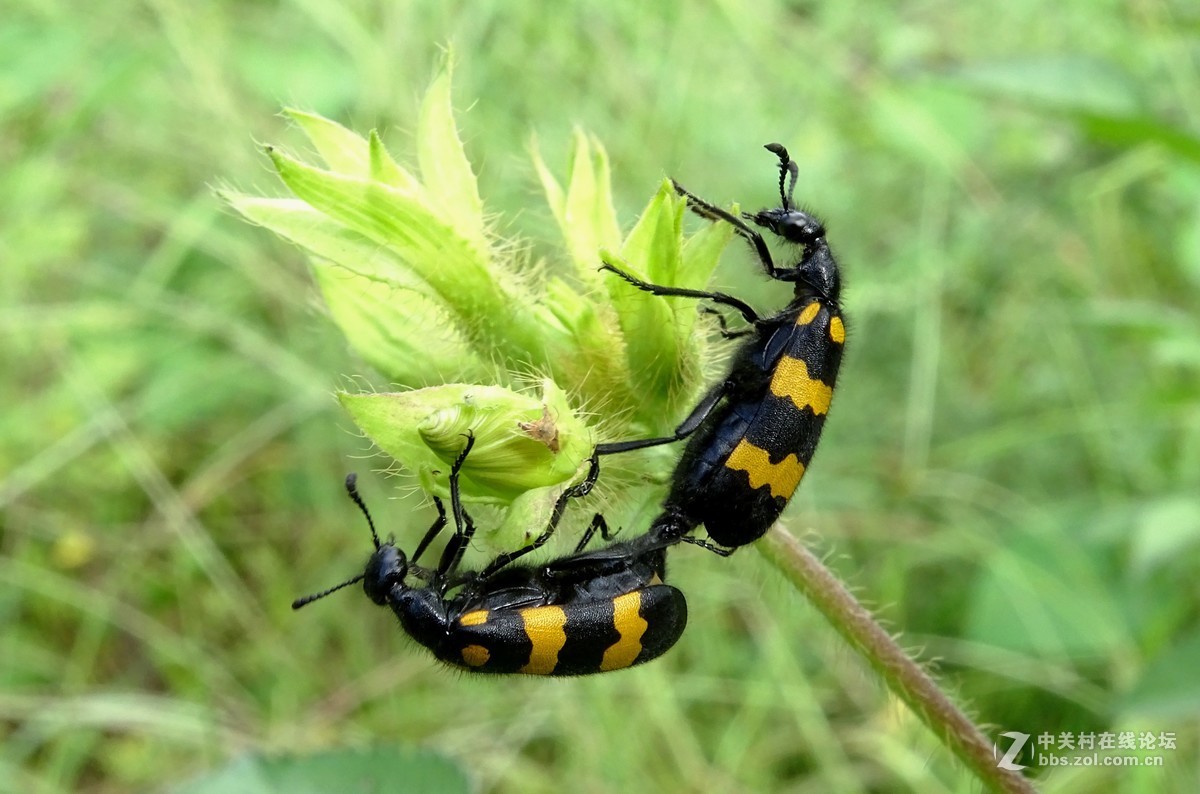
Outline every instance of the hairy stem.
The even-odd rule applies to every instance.
[[[914,712],[974,774],[991,791],[1030,794],[1036,790],[1020,773],[998,767],[991,743],[978,728],[879,624],[874,617],[821,562],[794,537],[776,526],[757,547],[807,598],[884,680],[891,691],[908,705]]]

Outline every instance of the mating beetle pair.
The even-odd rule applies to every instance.
[[[456,527],[436,569],[421,567],[417,561],[446,523],[445,509],[435,497],[440,515],[409,559],[391,542],[381,544],[368,511],[348,477],[347,489],[368,520],[376,548],[363,574],[321,593],[293,602],[295,609],[359,580],[374,603],[391,606],[405,631],[446,663],[479,672],[578,675],[623,668],[656,658],[676,643],[686,624],[686,604],[682,592],[664,583],[666,548],[685,540],[724,555],[761,537],[782,512],[810,463],[827,415],[845,340],[838,265],[826,242],[822,222],[792,205],[798,168],[781,144],[765,146],[779,158],[781,207],[742,216],[803,250],[794,267],[776,268],[764,238],[741,219],[672,183],[695,213],[709,220],[727,222],[750,244],[770,278],[795,284],[793,298],[778,314],[762,318],[745,302],[725,294],[650,284],[612,266],[604,266],[637,288],[655,295],[698,298],[736,309],[751,327],[731,333],[720,321],[725,337],[751,336],[736,353],[729,373],[709,390],[672,436],[603,444],[596,447],[587,479],[560,495],[546,529],[527,547],[501,555],[477,573],[457,570],[475,529],[460,500],[457,475],[474,441],[469,438],[450,475],[451,505]],[[587,495],[598,477],[598,457],[684,440],[689,439],[674,472],[662,511],[643,536],[593,551],[583,550],[597,531],[610,539],[602,516],[598,514],[572,554],[532,567],[517,560],[550,540],[570,499]],[[702,523],[716,545],[689,536]]]
[[[457,525],[436,569],[424,568],[416,562],[447,522],[443,504],[434,497],[440,514],[409,560],[393,542],[381,543],[367,508],[357,492],[353,475],[347,478],[347,490],[368,521],[375,547],[363,573],[329,590],[293,602],[294,610],[360,580],[370,600],[393,609],[406,633],[426,647],[441,661],[476,672],[548,675],[579,675],[624,668],[656,658],[674,645],[686,626],[687,604],[680,590],[663,583],[666,547],[679,540],[657,531],[596,551],[583,551],[598,529],[605,539],[611,538],[599,513],[573,553],[540,565],[521,565],[517,560],[545,543],[554,533],[569,500],[589,493],[600,471],[595,456],[585,481],[562,492],[543,533],[529,546],[501,555],[479,572],[459,572],[458,565],[475,528],[460,499],[459,472],[475,440],[470,436],[450,472],[451,509]]]

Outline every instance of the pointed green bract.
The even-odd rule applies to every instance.
[[[414,290],[363,277],[345,268],[333,266],[323,261],[314,261],[314,272],[331,315],[353,346],[366,361],[393,382],[415,385],[429,385],[431,380],[436,383],[446,377],[461,381],[482,381],[496,378],[495,369],[478,356],[470,342],[450,320],[448,310],[434,298]],[[418,324],[425,330],[420,337],[399,332],[410,324]]]
[[[431,287],[408,269],[397,255],[342,225],[302,201],[294,199],[271,199],[226,192],[221,196],[245,217],[306,249],[313,257],[373,280],[433,294]]]
[[[502,357],[543,365],[549,362],[547,333],[539,323],[537,303],[511,275],[504,279],[487,257],[483,257],[438,210],[421,196],[365,179],[349,177],[309,166],[272,149],[269,153],[286,185],[298,196],[318,210],[372,242],[390,249],[406,267],[428,285],[452,311],[453,319],[475,343],[498,351]]]
[[[706,288],[719,262],[720,255],[733,237],[733,227],[726,223],[710,223],[685,241],[676,275],[676,284],[684,288],[701,290]],[[694,338],[692,332],[699,313],[683,310],[675,312],[675,317],[681,338],[690,340]]]
[[[635,392],[662,395],[663,400],[680,388],[679,375],[696,354],[693,341],[679,333],[682,324],[676,321],[677,312],[686,312],[694,316],[696,309],[695,301],[655,296],[637,289],[614,274],[608,274],[608,294],[617,312],[626,342],[626,356]],[[670,285],[675,283],[681,257],[683,200],[677,197],[669,181],[665,180],[624,244],[619,259],[605,251],[604,261],[634,276],[653,283]]]
[[[687,238],[684,243],[676,281],[677,286],[693,289],[706,289],[718,264],[721,253],[732,239],[734,234],[733,227],[727,223],[710,223],[701,228],[699,232]],[[733,210],[736,216],[736,205]]]
[[[416,177],[397,163],[386,149],[377,131],[372,130],[369,137],[369,174],[371,179],[391,186],[407,193],[416,193],[421,190],[420,182]]]
[[[578,391],[603,402],[599,407],[636,404],[624,359],[625,341],[610,309],[579,293],[561,279],[551,277],[547,282],[546,305],[566,336],[572,352],[559,358],[556,372],[567,384],[577,384]]]
[[[366,177],[368,171],[368,154],[367,141],[357,134],[337,123],[320,115],[289,108],[283,112],[302,129],[328,167],[332,170]]]
[[[565,194],[534,147],[533,157],[543,188],[580,280],[591,286],[600,286],[603,277],[597,272],[600,262],[598,254],[602,248],[614,248],[620,245],[620,233],[612,203],[611,184],[607,155],[604,148],[577,129],[573,139],[569,184]]]
[[[487,259],[471,249],[465,237],[417,192],[402,190],[364,178],[344,175],[306,165],[272,148],[269,154],[285,184],[299,197],[316,209],[378,244],[390,247],[406,259],[411,267],[427,281],[445,291],[457,283],[492,282]],[[437,257],[445,257],[441,267],[434,267]]]
[[[482,202],[478,193],[477,180],[468,160],[454,120],[451,99],[451,73],[448,67],[435,78],[426,95],[420,113],[417,142],[418,158],[423,183],[446,217],[460,234],[479,252],[487,252],[488,246],[484,226]]]

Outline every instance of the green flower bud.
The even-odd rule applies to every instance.
[[[608,158],[601,144],[577,130],[565,189],[534,150],[533,163],[565,242],[564,265],[555,276],[531,265],[514,243],[495,239],[488,226],[478,185],[454,121],[448,68],[431,83],[416,124],[416,169],[398,164],[373,130],[366,138],[312,112],[287,111],[324,163],[308,164],[272,147],[266,151],[293,198],[266,198],[225,191],[222,196],[245,217],[296,243],[308,253],[330,316],[359,356],[391,382],[418,389],[393,393],[339,394],[339,398],[364,433],[436,495],[447,496],[447,475],[471,431],[477,440],[461,474],[465,500],[507,506],[502,534],[505,548],[520,546],[523,535],[540,530],[562,488],[579,479],[596,441],[665,435],[678,423],[703,387],[704,335],[695,333],[696,301],[651,296],[599,268],[604,260],[651,282],[703,289],[732,233],[728,224],[705,224],[695,235],[684,236],[685,203],[665,180],[628,237],[622,240],[613,207]],[[635,467],[661,465],[662,456],[652,452],[607,464],[602,486],[646,474]],[[520,386],[540,378],[541,396],[530,396]],[[630,493],[628,502],[648,503],[638,494]]]
[[[451,384],[406,392],[378,394],[338,394],[341,401],[357,423],[379,448],[416,473],[424,490],[443,496],[448,496],[448,471],[465,446],[468,432],[476,439],[459,477],[466,500],[507,504],[528,490],[564,484],[575,477],[595,446],[589,427],[573,413],[565,394],[551,381],[543,381],[540,399],[498,386]]]

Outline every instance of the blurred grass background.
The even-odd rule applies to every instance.
[[[575,681],[475,679],[441,669],[400,634],[391,615],[350,594],[295,617],[289,600],[354,572],[368,549],[359,518],[340,490],[344,472],[373,465],[330,393],[348,377],[368,375],[320,312],[300,253],[227,212],[210,192],[217,181],[281,194],[256,141],[301,144],[276,113],[283,103],[314,109],[362,132],[376,126],[404,158],[418,101],[447,43],[455,48],[458,119],[488,207],[553,263],[557,236],[526,155],[531,132],[562,177],[572,126],[585,126],[609,147],[620,214],[629,225],[665,172],[712,201],[773,206],[774,168],[760,144],[779,139],[802,164],[798,196],[824,216],[847,273],[848,354],[821,453],[784,523],[814,544],[909,645],[936,659],[945,683],[995,732],[1175,732],[1163,769],[1042,769],[1045,791],[1191,791],[1197,783],[1200,646],[1200,10],[1182,0],[864,4],[714,0],[635,2],[110,2],[94,5],[6,0],[0,4],[0,789],[23,792],[160,790],[248,752],[306,753],[337,746],[421,745],[456,758],[483,792],[979,790],[754,551],[726,560],[683,548],[671,573],[691,601],[691,627],[670,655],[644,669]],[[731,246],[718,282],[766,309],[786,296],[756,272],[747,251]],[[379,520],[410,545],[428,521],[414,500],[384,502],[385,480],[365,478]]]

